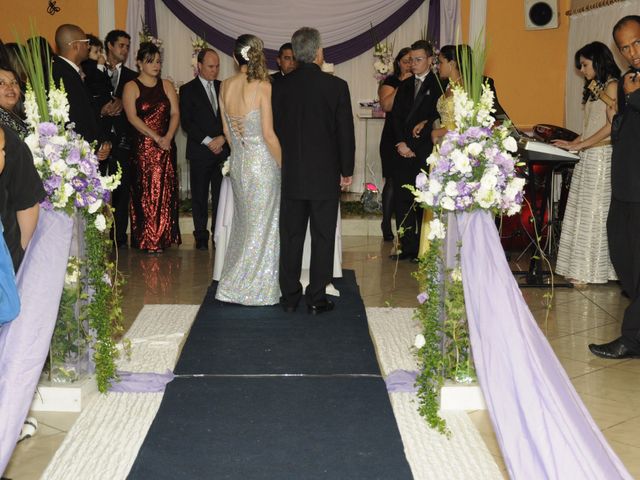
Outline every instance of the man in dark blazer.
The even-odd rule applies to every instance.
[[[313,28],[303,27],[294,33],[292,39],[293,50],[299,67],[281,79],[273,88],[274,125],[282,147],[282,199],[280,217],[280,230],[281,250],[279,279],[282,295],[281,304],[286,312],[294,312],[303,293],[300,279],[304,241],[309,220],[312,240],[310,271],[310,283],[306,289],[305,297],[309,313],[317,314],[332,310],[335,304],[326,298],[325,290],[332,277],[335,236],[340,189],[351,185],[354,166],[355,141],[353,120],[349,90],[346,82],[321,71],[323,56],[319,32]]]
[[[112,205],[114,209],[114,241],[119,248],[127,245],[127,230],[129,215],[130,187],[130,146],[131,128],[122,106],[122,94],[125,84],[137,77],[137,73],[124,65],[128,57],[130,45],[130,36],[127,32],[120,30],[113,30],[108,33],[104,42],[107,55],[107,70],[112,86],[111,110],[102,115],[102,125],[112,142],[112,150],[108,162],[103,162],[103,174],[116,174],[119,165],[122,171],[121,183],[112,193]]]
[[[58,55],[53,57],[52,74],[54,82],[58,85],[63,82],[69,104],[69,118],[75,125],[74,130],[89,142],[96,142],[98,160],[103,161],[108,157],[111,147],[110,142],[106,141],[106,137],[101,130],[98,123],[98,114],[92,104],[91,95],[83,81],[80,64],[88,58],[89,45],[85,33],[77,25],[63,24],[56,31],[55,38]]]
[[[297,68],[297,62],[296,62],[291,43],[287,42],[279,47],[278,55],[276,60],[278,65],[278,71],[272,74],[271,77],[274,83],[278,81],[290,73]]]
[[[200,250],[208,250],[209,231],[207,230],[209,189],[211,192],[212,216],[211,229],[213,233],[222,178],[221,167],[229,155],[229,149],[224,136],[218,98],[221,82],[217,79],[220,63],[218,54],[211,47],[200,50],[197,58],[198,76],[180,88],[180,107],[182,127],[187,134],[186,157],[189,161],[192,199],[192,210],[196,248]]]
[[[398,141],[396,146],[397,156],[395,160],[394,191],[396,220],[404,227],[404,233],[401,238],[402,252],[396,255],[391,255],[393,259],[409,259],[416,262],[419,246],[419,231],[422,214],[421,209],[414,205],[413,194],[402,185],[415,183],[416,176],[422,169],[426,169],[426,160],[433,148],[431,133],[434,121],[439,117],[436,108],[437,99],[443,92],[444,85],[441,86],[436,76],[431,70],[433,59],[433,49],[429,42],[421,40],[411,45],[411,55],[413,76],[403,81],[398,88],[392,109],[393,124],[395,136]],[[418,137],[414,137],[412,132],[415,125],[427,119],[427,123]]]

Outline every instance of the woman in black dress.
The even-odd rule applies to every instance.
[[[396,141],[393,130],[391,116],[392,107],[397,89],[401,82],[412,75],[411,70],[410,49],[406,47],[400,50],[394,61],[394,72],[381,83],[378,90],[378,95],[381,107],[387,113],[381,137],[379,149],[382,166],[382,174],[384,178],[384,185],[382,193],[382,199],[383,219],[381,225],[384,241],[392,241],[394,237],[391,225],[391,218],[394,210],[393,195],[393,187],[391,179],[393,175],[393,161],[396,150]]]

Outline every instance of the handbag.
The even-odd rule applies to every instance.
[[[18,293],[12,259],[3,235],[4,229],[0,220],[0,325],[7,323],[15,319],[18,315],[20,311],[20,301]]]

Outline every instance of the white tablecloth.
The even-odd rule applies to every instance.
[[[229,177],[224,177],[222,181],[214,231],[215,255],[213,273],[213,280],[219,281],[222,272],[227,246],[230,241],[231,227],[233,219],[234,204],[233,199],[233,193]],[[341,262],[342,258],[341,237],[341,220],[340,209],[338,209],[334,256],[333,273],[333,278],[342,278],[342,273]],[[304,245],[302,271],[300,280],[304,289],[308,285],[309,281],[310,255],[311,245],[310,230],[308,226]],[[331,283],[327,288],[327,294],[339,296],[339,293]]]

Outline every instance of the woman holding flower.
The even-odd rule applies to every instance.
[[[406,47],[399,51],[393,63],[393,73],[385,78],[380,85],[378,91],[378,96],[381,108],[386,114],[385,121],[381,137],[379,149],[382,165],[382,175],[384,179],[384,186],[382,192],[382,201],[383,217],[381,225],[384,241],[392,241],[394,237],[391,227],[391,219],[394,210],[393,191],[393,162],[396,157],[396,146],[397,141],[394,134],[391,111],[397,90],[402,81],[412,76],[410,52],[410,48]]]
[[[132,175],[131,184],[131,244],[150,253],[159,253],[173,243],[181,244],[178,222],[178,189],[176,169],[176,155],[174,137],[179,124],[179,109],[176,91],[171,82],[160,78],[161,65],[160,50],[155,44],[148,42],[141,44],[137,57],[139,76],[125,85],[123,93],[123,106],[128,120],[137,132],[133,140],[131,162]]]
[[[571,142],[559,141],[553,143],[563,148],[580,151],[580,160],[574,169],[561,232],[556,268],[556,272],[564,276],[574,284],[603,283],[617,278],[609,257],[606,225],[611,195],[611,159],[612,149],[610,140],[611,124],[607,117],[607,104],[588,88],[593,80],[614,103],[617,97],[617,82],[620,72],[608,47],[601,42],[591,42],[575,53],[575,66],[585,78],[582,100],[584,111],[583,134]]]

